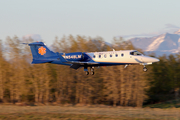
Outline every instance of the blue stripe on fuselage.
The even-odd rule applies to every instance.
[[[108,66],[117,65],[121,65],[132,64],[130,63],[117,63],[105,62],[96,62],[94,63],[98,63],[93,65],[94,66]]]

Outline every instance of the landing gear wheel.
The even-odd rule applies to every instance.
[[[91,75],[94,75],[94,67],[91,67],[90,71],[91,69]]]
[[[143,69],[144,72],[147,72],[148,69],[145,67]]]
[[[89,72],[87,71],[85,71],[86,75],[89,75]]]
[[[94,75],[94,71],[91,71],[91,75]]]

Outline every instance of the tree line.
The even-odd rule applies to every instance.
[[[0,41],[0,102],[5,103],[18,103],[22,102],[31,103],[41,103],[45,104],[49,103],[68,104],[66,103],[75,104],[101,104],[117,106],[133,106],[142,107],[144,102],[149,103],[159,102],[166,99],[160,96],[167,95],[169,100],[173,98],[171,93],[175,92],[177,98],[179,94],[179,72],[176,72],[180,69],[178,56],[171,55],[168,58],[164,56],[160,57],[160,62],[148,67],[149,71],[146,73],[142,71],[143,66],[137,65],[128,66],[125,70],[123,66],[114,66],[95,68],[96,74],[93,76],[86,76],[82,68],[77,70],[71,69],[67,66],[51,64],[47,63],[43,64],[31,64],[32,57],[29,46],[20,43],[25,42],[29,43],[33,42],[32,38],[21,40],[16,36],[12,38],[8,36],[5,41]],[[111,45],[106,44],[101,37],[94,38],[82,36],[75,36],[69,35],[59,39],[57,36],[50,48],[55,52],[63,52],[67,53],[72,52],[85,52],[112,51],[112,49],[118,50],[131,49],[137,49],[128,41],[123,41],[122,38],[114,38]]]
[[[151,67],[151,71],[148,74],[147,80],[149,84],[150,87],[149,88],[146,92],[149,97],[150,98],[145,101],[146,104],[150,104],[162,102],[170,100],[175,100],[179,99],[180,87],[180,53],[176,54],[172,54],[168,56],[166,55],[159,57],[160,61],[158,63],[154,63]]]

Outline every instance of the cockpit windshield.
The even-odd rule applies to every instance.
[[[134,52],[130,52],[130,55],[137,55],[141,56],[142,54],[141,53],[137,51],[132,51]]]

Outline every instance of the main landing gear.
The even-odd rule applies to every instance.
[[[89,75],[89,72],[87,71],[84,72],[86,73],[84,74]]]
[[[91,75],[94,75],[94,67],[91,67],[90,71],[91,69]]]
[[[93,75],[94,75],[94,67],[91,67],[90,70],[90,74]],[[89,72],[86,66],[84,69],[86,75],[89,75]]]

